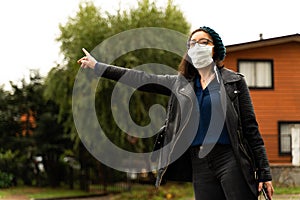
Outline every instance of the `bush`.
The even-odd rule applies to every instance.
[[[9,173],[3,172],[0,171],[0,188],[7,188],[13,185],[13,175]]]

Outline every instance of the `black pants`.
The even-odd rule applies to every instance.
[[[197,200],[257,200],[257,197],[252,193],[243,176],[240,168],[237,163],[231,147],[231,145],[223,145],[217,144],[211,151],[210,153],[203,158],[200,159],[198,155],[199,147],[192,147],[190,151],[191,151],[192,162],[193,172],[193,183],[195,198]]]

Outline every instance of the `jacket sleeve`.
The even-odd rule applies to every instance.
[[[95,66],[94,71],[96,75],[123,83],[129,86],[137,89],[140,91],[150,92],[160,94],[166,95],[170,96],[172,87],[177,79],[177,75],[160,75],[150,74],[143,71],[119,67],[98,62]]]
[[[258,180],[263,182],[272,180],[269,164],[263,140],[260,133],[253,106],[248,87],[243,76],[240,81],[238,81],[237,86],[239,90],[239,106],[243,136],[247,141],[250,148],[253,154],[254,159],[257,170],[257,174]]]

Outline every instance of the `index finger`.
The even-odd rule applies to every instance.
[[[91,54],[84,48],[82,48],[82,49],[86,56],[89,56]]]

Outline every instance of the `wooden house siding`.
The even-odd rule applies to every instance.
[[[252,98],[257,120],[259,124],[261,133],[264,139],[269,159],[271,163],[291,163],[291,155],[279,155],[279,122],[300,122],[300,42],[296,41],[282,42],[278,41],[277,44],[272,45],[253,45],[249,48],[241,48],[237,50],[231,50],[234,49],[238,49],[235,47],[242,47],[242,45],[234,46],[227,46],[227,53],[225,61],[225,66],[235,71],[238,71],[238,59],[264,60],[273,60],[273,89],[250,89],[251,98]],[[257,44],[264,42],[262,41],[257,41]]]

